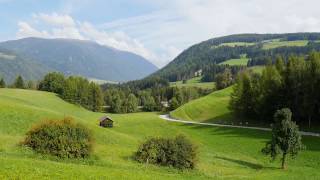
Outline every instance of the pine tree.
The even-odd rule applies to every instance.
[[[291,109],[285,108],[280,110],[279,110],[275,113],[274,118],[275,123],[274,124],[272,128],[272,137],[271,141],[267,142],[266,147],[262,149],[262,152],[267,155],[270,155],[273,160],[280,154],[282,155],[281,159],[282,163],[281,167],[284,169],[286,168],[287,155],[291,155],[292,159],[298,155],[298,152],[305,148],[301,141],[301,135],[299,131],[298,126],[294,123],[296,122],[291,121],[292,114],[290,110]]]
[[[25,87],[24,81],[22,77],[20,75],[18,76],[17,77],[13,85],[14,88],[24,89]]]
[[[3,78],[1,78],[0,81],[0,88],[5,88],[6,86],[6,84]]]

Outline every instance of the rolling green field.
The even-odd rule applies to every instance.
[[[204,89],[214,89],[215,87],[215,83],[213,82],[201,82],[201,77],[194,77],[194,78],[187,80],[188,81],[184,84],[182,81],[172,82],[170,84],[171,87],[196,87]]]
[[[188,103],[171,112],[170,115],[175,118],[179,119],[196,121],[201,122],[228,122],[232,119],[232,115],[229,109],[228,108],[228,104],[230,99],[230,95],[232,91],[232,87],[227,88],[222,90],[216,91],[208,95],[198,99],[191,101]]]
[[[262,49],[271,49],[280,47],[289,46],[306,46],[308,43],[308,41],[306,40],[288,41],[282,41],[276,40],[278,41],[273,41],[264,43]]]
[[[242,56],[238,59],[229,59],[231,60],[224,61],[218,64],[224,65],[228,65],[232,66],[239,65],[246,66],[249,60],[250,59],[245,56],[247,55],[240,55]]]
[[[110,114],[115,122],[115,127],[111,129],[105,129],[98,126],[98,119],[104,114],[90,112],[82,108],[65,102],[52,93],[26,90],[0,89],[0,179],[104,179],[317,179],[320,175],[320,138],[304,137],[303,141],[307,146],[307,150],[302,152],[296,160],[289,161],[289,170],[279,170],[280,162],[270,162],[268,158],[262,155],[260,151],[270,136],[269,132],[243,129],[210,127],[194,125],[186,125],[168,122],[158,118],[158,113]],[[47,118],[61,118],[65,116],[71,116],[88,127],[94,133],[95,141],[94,154],[87,160],[61,160],[51,157],[33,153],[29,148],[18,145],[23,139],[26,132],[34,123]],[[136,163],[131,157],[140,143],[150,136],[174,136],[178,134],[184,134],[198,146],[199,156],[198,164],[195,170],[181,171],[171,168]],[[221,96],[231,90],[226,90],[220,93]],[[219,92],[214,95],[219,97]]]

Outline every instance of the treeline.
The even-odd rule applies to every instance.
[[[286,47],[280,47],[272,49],[266,50],[261,50],[258,48],[252,48],[248,49],[247,53],[247,57],[248,56],[252,58],[249,60],[247,65],[250,66],[265,65],[269,63],[269,61],[273,62],[273,64],[276,60],[278,56],[282,56],[283,59],[288,59],[290,55],[294,54],[296,55],[303,56],[307,56],[310,52],[315,51],[320,51],[320,44],[319,42],[309,41],[307,45],[308,46],[304,46],[298,47],[300,46]]]
[[[279,56],[274,65],[270,64],[266,66],[261,75],[260,74],[245,72],[240,73],[231,96],[230,107],[236,114],[246,118],[259,119],[265,122],[270,122],[275,111],[282,108],[287,107],[291,109],[293,114],[293,119],[299,123],[311,125],[320,116],[320,96],[319,92],[320,86],[320,53],[312,52],[307,57],[301,56],[291,56],[287,59],[283,59]]]
[[[240,58],[241,54],[246,54],[247,47],[241,46],[232,47],[224,46],[212,48],[212,45],[208,46],[208,44],[201,44],[203,45],[193,46],[186,51],[182,52],[175,60],[170,63],[164,68],[156,73],[152,75],[153,77],[158,76],[168,80],[168,81],[173,82],[192,78],[195,72],[201,69],[205,69],[208,65],[210,66],[225,61],[229,59],[235,59]]]
[[[203,69],[209,65],[218,64],[229,59],[240,58],[241,54],[246,54],[252,60],[249,62],[249,66],[258,65],[265,65],[270,57],[274,60],[277,54],[287,58],[290,54],[305,55],[314,50],[320,51],[320,43],[315,42],[320,39],[320,33],[290,33],[288,34],[243,34],[226,36],[224,37],[214,38],[192,46],[183,52],[165,67],[151,76],[159,76],[171,82],[180,81],[180,80],[189,79],[194,76],[194,73],[200,69]],[[273,39],[280,39],[280,41],[285,41],[304,40],[309,41],[308,45],[304,47],[282,47],[266,50],[262,48],[262,42]],[[230,43],[233,42],[242,42],[255,43],[255,45],[247,46],[237,46],[233,47],[223,46],[218,46],[223,43]]]
[[[95,111],[101,111],[104,103],[103,100],[103,94],[99,85],[95,83],[91,82],[84,78],[80,77],[71,76],[67,77],[60,73],[54,72],[48,74],[40,81],[38,89],[44,91],[53,92],[58,94],[63,99],[71,103],[80,105],[90,110]]]
[[[213,82],[217,80],[217,75],[218,77],[220,76],[224,73],[226,72],[230,73],[232,77],[235,77],[239,72],[244,70],[245,68],[246,70],[246,66],[236,66],[222,65],[212,64],[203,68],[202,76],[201,81],[204,82]]]
[[[29,80],[30,81],[25,82],[25,81],[21,75],[18,75],[15,80],[12,84],[7,84],[4,79],[5,78],[1,78],[0,81],[0,88],[11,88],[28,89],[37,89],[37,84],[38,86],[37,82]]]
[[[174,87],[170,87],[167,83],[166,85],[162,84],[162,80],[159,80],[159,83],[155,83],[151,86],[140,86],[141,84],[148,83],[143,81],[135,82],[131,82],[119,85],[104,85],[102,89],[105,89],[104,96],[105,105],[107,106],[110,112],[117,113],[122,113],[135,112],[139,109],[132,108],[137,105],[144,111],[162,111],[173,110],[185,103],[202,96],[209,94],[212,91],[208,90],[194,87],[184,87],[180,88]]]

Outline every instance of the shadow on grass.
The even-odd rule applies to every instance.
[[[203,125],[188,124],[184,124],[180,126],[184,126],[190,128],[190,129],[203,130],[207,131],[213,135],[219,135],[228,138],[237,138],[241,137],[248,138],[260,139],[265,141],[269,139],[271,136],[270,132],[258,130],[248,129],[237,128],[229,127],[219,127]]]
[[[245,161],[241,160],[233,159],[225,157],[216,156],[215,158],[227,161],[238,164],[239,165],[247,167],[252,169],[259,170],[265,168],[262,165],[258,164]]]

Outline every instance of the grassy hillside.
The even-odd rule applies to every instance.
[[[230,59],[226,61],[220,63],[218,64],[224,65],[228,65],[232,66],[239,65],[246,66],[249,60],[250,59],[245,56],[247,55],[241,55],[241,57],[237,59]]]
[[[277,41],[272,41],[265,43],[264,43],[262,48],[265,49],[273,49],[275,48],[287,46],[287,47],[298,46],[305,46],[307,45],[309,41],[305,40],[288,41],[283,41],[275,40]]]
[[[228,109],[228,105],[230,98],[230,94],[232,91],[232,87],[227,88],[222,90],[216,91],[208,95],[198,99],[192,101],[180,107],[174,111],[169,114],[173,117],[180,119],[197,121],[202,122],[207,121],[211,122],[224,121],[228,121],[232,119],[232,116],[230,110]]]
[[[213,82],[201,82],[201,77],[197,77],[190,79],[185,83],[182,82],[184,81],[171,82],[170,85],[172,87],[197,87],[205,89],[214,89],[215,87],[215,83]]]
[[[320,138],[304,137],[303,141],[307,146],[307,150],[301,153],[297,160],[289,161],[289,169],[285,171],[279,169],[279,162],[272,163],[259,152],[270,134],[265,132],[250,130],[227,128],[219,128],[190,125],[184,125],[167,122],[158,118],[158,113],[141,113],[117,115],[110,115],[115,121],[115,127],[111,129],[97,127],[98,119],[103,114],[90,112],[77,106],[66,103],[51,93],[24,90],[0,89],[0,179],[110,179],[211,179],[215,178],[232,179],[242,179],[246,178],[259,179],[296,179],[315,178],[320,176],[319,170],[320,166]],[[93,131],[95,139],[94,156],[86,160],[61,160],[36,154],[29,149],[18,145],[23,139],[25,132],[36,122],[46,118],[60,118],[66,115],[71,116],[78,121],[84,124]],[[184,134],[199,146],[199,163],[195,170],[185,171],[179,171],[174,169],[136,163],[131,158],[132,153],[136,150],[139,143],[151,136],[173,136],[177,134]]]
[[[241,46],[251,46],[256,44],[257,43],[242,42],[230,42],[228,43],[223,43],[219,45],[219,47],[224,46],[232,47]]]

